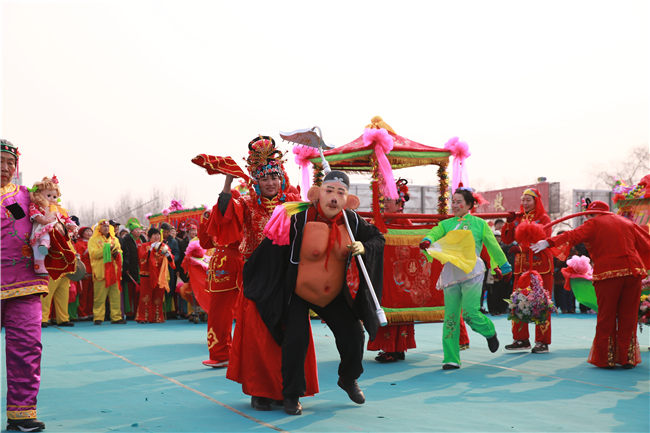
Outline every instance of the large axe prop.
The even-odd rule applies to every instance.
[[[280,132],[280,137],[286,141],[318,149],[321,159],[322,166],[324,174],[328,174],[331,170],[330,166],[323,153],[323,149],[332,149],[333,147],[328,145],[323,141],[321,129],[317,126],[307,129],[298,130],[291,132]],[[365,264],[361,255],[356,255],[358,263],[369,289],[374,303],[376,315],[381,326],[386,326],[388,322],[384,311],[381,307],[374,289],[374,287],[368,274]],[[342,212],[346,228],[351,241],[354,243],[355,239],[351,230],[347,216],[344,210]]]

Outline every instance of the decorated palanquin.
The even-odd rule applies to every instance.
[[[383,214],[382,209],[382,189],[379,185],[383,182],[378,160],[378,150],[375,142],[364,144],[363,135],[349,143],[324,152],[324,156],[332,169],[356,173],[370,173],[372,177],[372,212],[359,212],[360,215],[372,221],[385,236],[383,289],[381,304],[386,314],[389,324],[442,321],[444,317],[444,300],[443,293],[435,289],[437,280],[442,267],[439,262],[428,263],[419,249],[419,243],[434,223],[447,216],[449,189],[447,170],[450,154],[448,150],[429,146],[413,141],[399,135],[379,117],[375,117],[367,128],[375,129],[384,128],[393,139],[392,149],[384,154],[393,170],[426,165],[435,165],[439,184],[438,215],[408,214]],[[315,184],[320,184],[323,174],[320,156],[307,159],[313,164],[313,180]],[[414,226],[409,221],[421,223]]]
[[[154,214],[148,217],[149,223],[152,227],[159,227],[165,221],[177,229],[193,224],[198,227],[202,214],[206,211],[205,207],[201,206],[196,208],[178,210],[165,213]]]
[[[388,228],[384,235],[386,241],[384,251],[384,274],[383,283],[382,306],[390,323],[433,322],[442,321],[444,317],[444,297],[443,292],[435,289],[436,282],[443,266],[436,260],[429,264],[417,245],[430,229],[414,228]]]

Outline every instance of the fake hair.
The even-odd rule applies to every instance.
[[[30,200],[37,205],[42,208],[46,208],[50,205],[43,193],[46,190],[55,190],[58,196],[62,195],[61,194],[58,184],[53,181],[53,179],[45,177],[40,181],[34,183],[33,187],[29,189],[30,193]]]

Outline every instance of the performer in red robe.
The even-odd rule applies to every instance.
[[[86,277],[79,281],[79,297],[78,316],[80,320],[86,320],[92,318],[93,301],[94,297],[93,290],[92,269],[88,252],[88,241],[92,235],[93,231],[90,227],[81,227],[78,231],[78,238],[74,245],[75,248],[86,268]]]
[[[585,223],[575,229],[536,243],[531,248],[534,252],[547,251],[546,248],[566,244],[573,245],[584,243],[593,262],[593,280],[597,298],[598,311],[596,331],[587,362],[602,368],[613,368],[617,363],[625,368],[633,368],[641,362],[640,352],[636,334],[638,312],[641,293],[641,282],[650,270],[650,235],[646,230],[629,220],[614,214],[590,215]],[[596,210],[609,211],[609,206],[601,201],[595,201],[589,204],[587,210]]]
[[[165,292],[170,292],[168,266],[175,268],[173,256],[166,245],[160,242],[161,238],[161,234],[158,229],[151,227],[148,232],[149,241],[138,246],[138,254],[140,258],[140,294],[136,318],[137,323],[160,323],[165,322],[165,318],[163,308],[163,304]]]
[[[243,261],[239,248],[240,242],[236,241],[226,246],[222,246],[217,243],[215,237],[209,235],[207,229],[210,213],[206,212],[199,226],[198,235],[201,249],[214,249],[214,253],[210,259],[204,284],[203,291],[209,293],[207,341],[210,359],[203,361],[204,365],[215,368],[226,367],[229,362],[232,343],[232,329],[234,309],[239,293],[240,279]],[[194,287],[195,283],[190,270],[187,270],[194,293],[201,290],[201,287]],[[240,198],[237,190],[232,190],[233,197]]]
[[[275,207],[283,202],[301,200],[298,192],[290,185],[281,161],[282,153],[276,149],[274,140],[267,136],[259,136],[249,143],[249,155],[247,159],[247,168],[253,180],[249,194],[238,198],[233,197],[231,193],[232,175],[226,175],[224,187],[217,204],[213,208],[207,224],[207,234],[215,237],[217,244],[225,246],[241,241],[239,249],[245,261],[264,238],[263,230]],[[244,393],[251,396],[251,406],[257,410],[270,410],[272,400],[282,400],[281,348],[273,338],[261,318],[254,302],[244,297],[241,291],[235,313],[236,322],[227,373],[226,377],[241,384]],[[312,395],[318,392],[318,386],[315,355],[313,341],[310,340],[305,366],[307,385],[305,395]]]
[[[551,222],[543,206],[541,195],[537,189],[526,189],[521,198],[520,214],[516,214],[512,211],[502,229],[502,240],[506,245],[515,241],[515,229],[523,221],[545,225]],[[532,261],[532,270],[536,271],[541,275],[544,289],[551,297],[554,285],[553,274],[554,267],[552,254],[548,251],[543,251],[533,254]],[[513,343],[505,346],[505,350],[527,350],[531,348],[529,337],[528,323],[512,320]],[[544,324],[535,326],[535,345],[531,353],[546,353],[551,342],[551,320],[550,316]],[[521,274],[529,270],[529,257],[530,251],[524,252],[517,246],[517,253],[515,257],[513,290],[518,287],[517,282]],[[551,236],[552,230],[550,226],[546,230],[546,236]]]

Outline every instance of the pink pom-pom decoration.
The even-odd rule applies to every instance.
[[[280,205],[275,208],[273,213],[266,225],[263,232],[266,237],[273,241],[273,244],[280,245],[289,245],[290,241],[290,218],[286,211],[284,205]]]
[[[184,209],[181,201],[177,200],[171,200],[171,204],[170,204],[169,209],[170,211],[174,211],[183,210]]]
[[[459,140],[458,137],[451,137],[444,146],[444,149],[449,151],[453,158],[452,169],[452,181],[451,186],[453,192],[457,189],[460,183],[466,186],[469,185],[467,170],[466,166],[463,162],[471,155],[467,143]]]
[[[303,200],[307,200],[307,193],[311,185],[311,180],[310,173],[312,166],[311,159],[319,155],[317,149],[308,146],[296,145],[292,150],[295,155],[295,161],[297,165],[301,167],[301,172],[302,176],[301,183],[301,196]]]
[[[206,252],[207,251],[200,246],[200,242],[197,240],[193,240],[191,241],[190,241],[186,249],[185,254],[187,256],[195,257],[198,258],[202,258],[205,254]]]
[[[394,200],[400,199],[398,194],[391,166],[386,155],[393,149],[394,141],[391,135],[383,128],[376,129],[366,128],[362,137],[365,148],[373,145],[379,168],[382,179],[380,187],[385,197]]]
[[[166,208],[162,210],[162,214],[166,216],[170,213],[170,210],[167,208]]]
[[[590,280],[592,279],[593,271],[589,258],[585,256],[577,256],[575,255],[567,260],[567,269],[570,269],[572,272],[572,277],[577,277],[584,278]]]

